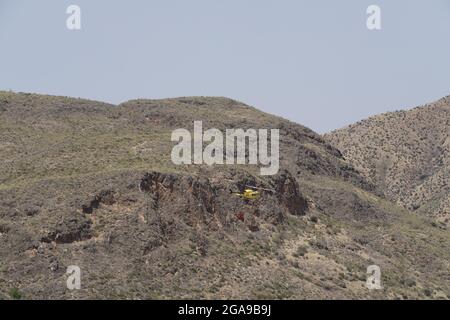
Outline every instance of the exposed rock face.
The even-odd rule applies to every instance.
[[[274,182],[275,186],[275,191],[281,205],[285,206],[291,214],[296,215],[305,215],[307,208],[307,202],[305,198],[300,195],[298,183],[288,171],[284,171],[284,172],[276,177]]]
[[[255,177],[249,176],[239,176],[212,184],[208,178],[201,178],[154,172],[146,173],[140,182],[139,189],[147,195],[150,209],[162,212],[171,212],[183,218],[189,225],[193,226],[201,220],[209,225],[212,220],[217,224],[215,228],[225,225],[229,219],[234,219],[239,212],[237,201],[241,202],[230,190],[234,189],[241,192],[247,187],[264,188],[262,197],[252,202],[252,213],[257,212],[257,217],[252,220],[254,225],[259,218],[265,219],[272,224],[284,219],[279,215],[305,215],[307,208],[307,201],[300,193],[298,183],[287,170],[269,180],[270,185],[257,185]],[[274,217],[273,207],[284,209]],[[273,185],[273,189],[267,189]]]
[[[54,242],[58,244],[71,243],[78,241],[82,241],[90,239],[92,235],[91,227],[92,223],[88,218],[76,215],[74,215],[66,220],[59,223],[45,236],[40,240],[45,243],[49,243]]]
[[[100,204],[113,205],[115,202],[114,195],[111,191],[107,190],[108,191],[102,191],[91,200],[88,201],[88,204],[82,205],[82,209],[83,213],[89,214],[93,213],[94,210],[99,208]]]

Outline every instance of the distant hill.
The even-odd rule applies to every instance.
[[[392,112],[375,116],[326,135],[325,139],[341,150],[345,158],[362,173],[367,180],[379,186],[388,197],[409,209],[431,215],[441,222],[448,224],[450,217],[450,95],[433,103],[405,111]]]
[[[330,144],[319,135],[302,126],[226,98],[189,97],[159,100],[135,100],[117,105],[79,99],[0,91],[0,263],[0,298],[47,299],[115,298],[120,299],[216,298],[241,299],[256,298],[291,299],[296,298],[401,299],[450,297],[450,281],[446,281],[450,264],[450,236],[448,229],[387,200],[376,185],[377,179],[367,180]],[[183,128],[192,130],[194,120],[202,120],[205,128],[231,129],[236,128],[280,128],[280,171],[275,176],[261,176],[257,166],[174,165],[170,159],[172,129]],[[66,287],[66,267],[77,264],[82,270],[81,290],[69,291]],[[382,290],[366,289],[367,266],[379,265],[382,272]],[[256,200],[246,200],[234,195],[249,186],[260,188],[261,196]]]

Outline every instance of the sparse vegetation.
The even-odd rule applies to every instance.
[[[16,300],[20,300],[22,298],[22,294],[20,292],[18,288],[12,288],[11,290],[10,288],[9,294],[11,298],[12,299]]]
[[[300,246],[298,247],[297,248],[297,249],[294,254],[295,257],[301,257],[305,256],[305,255],[308,251],[307,247],[305,246]]]
[[[450,227],[450,188],[448,167],[450,163],[450,96],[430,104],[405,111],[398,111],[375,116],[326,135],[324,138],[340,149],[348,160],[371,182],[378,185],[380,189],[387,197],[402,204],[406,208],[428,216]]]
[[[377,179],[369,182],[341,156],[339,151],[311,130],[229,99],[200,97],[157,100],[135,100],[116,106],[80,99],[0,92],[0,257],[0,297],[44,299],[99,298],[135,299],[256,298],[288,299],[339,298],[353,299],[370,298],[409,298],[450,296],[450,284],[442,282],[442,270],[448,270],[450,258],[450,236],[446,228],[387,200],[376,187]],[[175,166],[170,162],[171,131],[176,128],[191,128],[193,121],[201,118],[207,126],[223,130],[230,127],[280,128],[281,170],[274,177],[260,177],[256,166]],[[62,266],[78,265],[82,268],[83,290],[69,293],[65,288]],[[260,199],[249,203],[228,193],[250,183],[277,192],[263,192]],[[372,264],[380,265],[384,290],[371,292],[365,288],[366,267]],[[380,157],[388,185],[390,172],[397,162]],[[14,290],[9,289],[11,278],[18,282]],[[422,176],[420,180],[427,184],[433,176]],[[413,278],[416,285],[410,286],[404,281]],[[437,201],[432,207],[440,208],[441,202]],[[375,143],[382,146],[386,143],[381,140]]]

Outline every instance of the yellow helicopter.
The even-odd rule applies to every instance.
[[[240,197],[244,199],[251,200],[253,200],[259,198],[261,192],[250,189],[246,189],[241,193],[232,193],[235,195]]]
[[[242,193],[236,192],[232,192],[233,194],[242,198],[246,200],[254,200],[259,198],[261,194],[260,191],[255,190],[253,189],[258,189],[273,192],[276,190],[262,188],[256,187],[246,186],[246,188]]]

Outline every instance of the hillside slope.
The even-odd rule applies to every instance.
[[[447,229],[432,224],[430,220],[391,203],[381,196],[381,192],[350,165],[337,150],[309,129],[229,99],[200,97],[157,100],[135,100],[117,106],[73,98],[0,92],[0,294],[0,298],[50,299],[111,298],[146,299],[163,298],[333,298],[450,298],[450,235]],[[280,128],[280,172],[273,176],[260,176],[258,166],[221,166],[191,165],[175,166],[170,159],[172,130],[179,128],[192,130],[193,120],[202,120],[205,128]],[[365,285],[367,267],[374,264],[381,266],[383,290],[368,290]],[[69,291],[66,286],[66,267],[77,265],[82,270],[81,290]],[[258,200],[246,201],[230,193],[243,190],[248,185],[265,188]]]
[[[416,210],[435,217],[438,221],[448,224],[450,217],[450,95],[436,102],[410,110],[383,114],[362,121],[343,129],[325,135],[325,139],[341,150],[346,159],[353,165],[371,182],[378,185],[388,197],[411,210]]]

